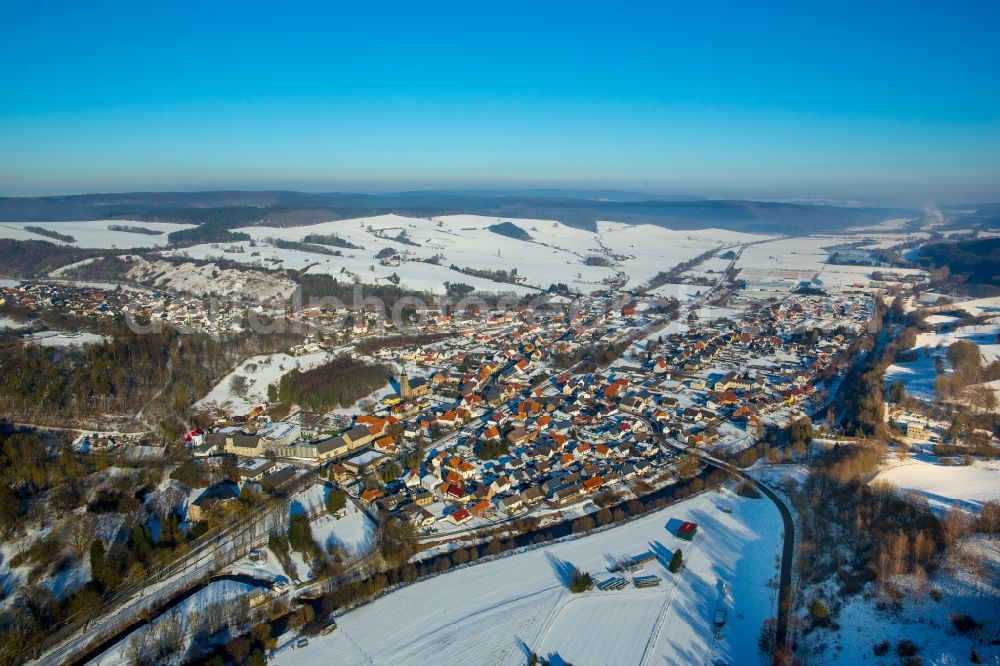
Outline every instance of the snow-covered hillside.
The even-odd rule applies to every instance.
[[[43,222],[24,223],[14,222],[0,223],[0,238],[8,238],[16,240],[36,240],[85,248],[116,248],[121,249],[159,247],[167,244],[167,235],[171,232],[191,228],[195,225],[155,222],[118,220],[91,220],[87,221]],[[36,227],[74,237],[74,243],[65,242],[24,229],[26,227]],[[157,235],[124,231],[109,230],[108,226],[136,227],[161,232]]]
[[[286,228],[253,226],[237,230],[254,238],[253,248],[248,243],[204,244],[182,250],[185,255],[199,259],[219,257],[266,268],[307,269],[311,273],[326,273],[369,284],[386,281],[397,273],[406,287],[443,293],[445,282],[464,282],[479,290],[528,294],[560,282],[584,292],[593,290],[620,270],[629,275],[631,284],[643,284],[658,273],[711,250],[759,240],[767,237],[714,229],[680,232],[656,226],[600,222],[596,234],[554,221],[465,215],[417,218],[394,215],[385,215]],[[360,249],[338,248],[343,256],[332,256],[301,249],[277,248],[272,240],[303,241],[309,236],[328,236],[332,234]],[[523,284],[501,282],[452,270],[451,266],[462,269],[517,272]],[[403,257],[403,264],[382,266],[374,255],[390,246]],[[587,258],[611,252],[623,257],[615,266],[587,265]],[[489,228],[498,225],[513,225],[528,238],[514,238]],[[437,256],[442,258],[439,265],[425,261]]]
[[[1000,461],[974,461],[969,465],[943,465],[937,457],[920,455],[903,461],[894,461],[889,467],[878,474],[875,480],[891,483],[904,492],[911,492],[923,497],[934,511],[942,513],[955,506],[976,512],[984,502],[1000,499]]]

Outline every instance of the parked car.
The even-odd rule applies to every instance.
[[[321,635],[328,635],[337,629],[337,624],[335,620],[332,620],[329,624],[324,627],[320,632]]]
[[[303,637],[304,638],[299,638],[296,642],[295,647],[298,648],[302,648],[307,647],[309,643],[308,639]]]

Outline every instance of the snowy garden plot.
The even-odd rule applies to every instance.
[[[317,518],[311,524],[313,538],[324,550],[331,546],[339,546],[354,556],[362,555],[371,548],[374,537],[375,526],[365,513],[349,499],[346,507],[347,515],[338,520],[327,513],[325,507],[326,499],[331,491],[330,487],[320,483],[316,483],[292,497],[289,517],[301,514]]]
[[[776,558],[780,553],[781,520],[774,506],[765,500],[746,499],[727,493],[706,493],[627,524],[586,537],[520,553],[488,563],[463,568],[405,588],[338,618],[338,632],[311,640],[307,648],[293,651],[287,647],[277,652],[275,664],[376,663],[417,664],[443,661],[452,664],[522,664],[531,650],[580,663],[635,663],[636,656],[646,653],[644,663],[690,663],[718,658],[730,663],[757,663],[756,639],[763,619],[774,615],[775,590],[767,583],[776,576]],[[565,585],[567,563],[603,578],[612,560],[662,546],[665,552],[680,547],[689,560],[670,602],[666,603],[671,586],[622,592],[570,594]],[[720,640],[713,639],[711,624],[721,579],[729,584],[729,619]],[[665,528],[671,518],[698,521],[700,532],[695,544],[677,540]],[[604,640],[587,642],[590,652],[582,656],[575,614],[599,620],[590,630]],[[652,563],[645,573],[657,573],[668,582],[662,563]],[[717,504],[733,509],[731,514],[720,512]],[[623,613],[635,621],[620,622]]]

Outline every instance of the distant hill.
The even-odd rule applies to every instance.
[[[290,191],[231,191],[95,194],[54,197],[0,198],[0,221],[25,222],[100,219],[125,219],[189,223],[210,226],[215,239],[221,238],[219,231],[247,225],[297,226],[322,221],[391,213],[420,217],[464,213],[501,217],[553,219],[572,226],[593,231],[600,220],[657,225],[677,229],[720,228],[740,231],[799,234],[842,230],[847,227],[875,223],[889,218],[914,216],[915,212],[902,209],[756,201],[691,199],[683,197],[661,197],[609,190],[575,192],[567,190],[512,190],[508,191],[471,190],[406,192],[377,194],[349,193],[306,193]],[[199,235],[191,232],[184,237],[191,241]]]
[[[597,190],[581,190],[550,188],[533,188],[529,189],[468,189],[415,191],[394,193],[390,195],[405,196],[439,196],[457,195],[475,197],[495,197],[580,199],[594,201],[626,202],[647,201],[705,201],[705,197],[690,195],[670,195],[643,193],[629,191],[605,189]]]

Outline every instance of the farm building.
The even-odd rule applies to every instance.
[[[644,564],[657,560],[656,555],[651,551],[647,551],[633,557],[632,560],[637,564]]]
[[[690,541],[693,540],[697,530],[697,524],[689,521],[684,521],[678,529],[676,536],[679,538]]]

